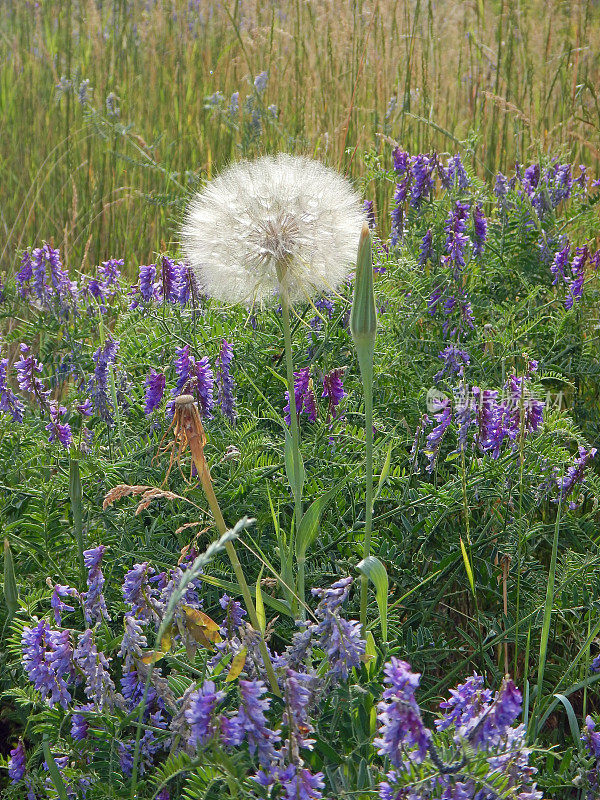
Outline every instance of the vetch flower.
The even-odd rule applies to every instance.
[[[89,625],[102,621],[102,619],[110,620],[110,618],[103,593],[103,588],[105,581],[101,568],[101,564],[106,548],[103,544],[97,547],[83,551],[84,564],[88,571],[87,585],[89,590],[82,595],[86,623]]]
[[[410,752],[410,759],[419,762],[425,758],[431,741],[431,732],[425,728],[415,696],[415,692],[420,682],[420,674],[412,672],[408,663],[393,656],[384,669],[386,688],[378,705],[379,737],[374,742],[379,748],[378,753],[388,756],[392,765],[398,769],[402,769],[404,765],[403,756],[406,747],[417,748]]]
[[[0,411],[10,414],[13,422],[23,423],[24,408],[21,402],[8,385],[7,381],[8,361],[7,357],[0,360]]]
[[[323,375],[323,390],[322,397],[326,397],[329,399],[328,418],[329,423],[336,415],[336,409],[343,398],[347,396],[344,390],[342,379],[343,379],[344,369],[340,368],[335,368],[330,373]]]
[[[189,739],[190,744],[200,747],[206,744],[214,734],[216,730],[214,715],[215,707],[225,698],[225,692],[216,690],[214,682],[210,680],[205,680],[202,686],[190,696],[190,703],[185,712],[185,718],[190,725],[191,733]]]
[[[52,442],[56,441],[63,445],[63,447],[68,448],[72,440],[72,432],[69,423],[61,423],[60,419],[67,411],[66,407],[58,405],[56,402],[51,402],[49,407],[50,421],[46,428],[49,433],[49,441]]]
[[[160,406],[163,397],[166,381],[164,373],[151,369],[145,381],[146,390],[144,411],[146,416],[150,414]]]
[[[57,584],[54,587],[51,599],[51,606],[53,610],[56,624],[60,626],[61,624],[61,613],[65,611],[74,611],[74,607],[65,603],[61,598],[66,597],[78,597],[77,589]]]
[[[10,758],[8,764],[8,774],[12,784],[17,783],[23,779],[25,775],[26,759],[23,742],[20,738],[17,746],[13,749],[10,750]]]
[[[485,248],[485,244],[487,236],[488,223],[482,211],[481,206],[477,205],[473,211],[474,233],[474,239],[473,254],[477,256],[482,254]]]
[[[281,153],[251,161],[242,161],[227,168],[191,200],[182,230],[183,250],[201,285],[208,295],[228,303],[264,303],[280,293],[290,301],[302,300],[314,293],[331,289],[346,278],[354,267],[359,237],[364,215],[357,195],[348,181],[336,172],[313,160]]]

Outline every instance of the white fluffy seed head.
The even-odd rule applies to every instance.
[[[355,267],[359,238],[365,217],[357,194],[348,180],[335,171],[314,160],[284,153],[231,164],[190,201],[181,231],[182,248],[202,288],[208,295],[228,303],[264,303],[283,293],[290,302],[309,298],[312,294],[330,290],[342,282]]]

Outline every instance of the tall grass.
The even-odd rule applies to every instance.
[[[380,151],[387,136],[411,150],[455,151],[460,140],[483,178],[517,160],[537,159],[539,152],[565,153],[588,165],[596,160],[600,113],[596,88],[600,83],[600,12],[593,0],[550,2],[391,0],[349,2],[284,0],[280,3],[137,0],[42,2],[5,1],[0,21],[0,165],[3,201],[0,208],[0,270],[13,271],[19,246],[51,238],[73,267],[84,269],[109,256],[124,256],[130,265],[146,261],[168,244],[185,190],[237,155],[279,149],[312,153],[356,176],[369,171],[359,154],[369,149]],[[227,99],[239,90],[241,107],[249,95],[260,116],[260,132],[243,113],[227,119],[207,106],[206,98],[218,91]],[[90,80],[92,112],[78,103],[76,93],[56,91],[63,76],[77,87],[82,79]],[[387,212],[387,186],[367,186],[367,194],[377,200],[380,212]],[[111,91],[119,98],[120,118],[107,118],[105,100]],[[266,92],[260,96],[253,87],[254,77],[265,69],[269,76]],[[276,104],[276,116],[267,108]]]

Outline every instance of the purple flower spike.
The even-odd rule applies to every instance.
[[[310,367],[305,367],[294,374],[294,394],[297,414],[300,415],[303,407],[303,399],[308,389],[310,377]],[[289,400],[289,392],[286,391],[285,396],[287,403],[284,409],[285,421],[288,426],[291,424],[291,410]]]
[[[49,442],[59,442],[64,448],[68,449],[72,440],[72,432],[69,423],[60,423],[60,417],[66,414],[67,409],[63,406],[59,406],[56,402],[51,402],[49,407],[50,421],[45,429],[49,432]]]
[[[262,765],[267,766],[275,760],[275,753],[274,746],[280,739],[279,731],[270,729],[265,713],[270,709],[270,699],[263,697],[267,692],[265,684],[259,680],[252,681],[240,680],[239,687],[241,702],[237,714],[233,719],[238,730],[238,735],[247,740],[251,756],[258,750],[258,759]]]
[[[20,739],[16,747],[10,751],[10,757],[8,765],[8,776],[13,784],[17,783],[24,778],[26,769],[26,758],[24,746],[22,740]]]
[[[186,720],[190,726],[191,731],[189,742],[192,746],[201,747],[208,743],[217,730],[213,713],[217,706],[225,698],[225,692],[216,690],[215,683],[206,679],[201,688],[190,695],[190,704],[185,713]]]
[[[114,364],[119,347],[119,341],[108,339],[104,345],[98,348],[94,354],[93,359],[95,363],[94,375],[89,382],[88,389],[95,410],[99,415],[107,424],[111,425],[113,421],[111,414],[112,407],[108,392],[109,374],[110,367]]]
[[[61,624],[61,613],[65,611],[74,612],[74,607],[64,603],[61,598],[66,597],[77,597],[78,593],[76,589],[58,584],[57,583],[54,587],[51,599],[51,606],[53,610],[56,624],[60,626]]]
[[[50,392],[38,377],[42,371],[42,365],[31,353],[28,345],[21,343],[20,347],[21,357],[14,365],[17,373],[17,382],[21,390],[33,394],[41,408],[46,408]]]
[[[12,421],[21,424],[23,421],[24,407],[7,383],[8,358],[0,359],[0,411],[10,414]]]
[[[371,200],[365,200],[363,207],[367,220],[368,225],[371,230],[375,230],[376,226],[376,221],[374,209],[374,202]]]
[[[568,242],[562,249],[556,252],[553,262],[550,268],[551,272],[554,276],[553,285],[556,285],[560,282],[566,280],[565,273],[566,268],[568,265],[570,255],[571,247]]]
[[[427,472],[432,473],[436,463],[442,439],[452,419],[452,411],[449,399],[444,399],[440,405],[440,412],[434,416],[437,423],[436,427],[428,434],[424,451],[428,458],[428,464],[426,467]]]
[[[393,656],[384,669],[386,688],[378,705],[379,737],[374,742],[379,748],[378,753],[388,756],[392,765],[398,769],[402,769],[404,765],[403,756],[406,747],[417,748],[410,753],[410,760],[421,762],[426,756],[431,740],[431,734],[424,726],[415,696],[415,692],[420,682],[420,674],[411,672],[409,664]]]
[[[470,208],[469,204],[457,201],[451,214],[445,224],[445,231],[447,235],[445,245],[449,261],[454,264],[454,274],[457,275],[461,268],[465,266],[465,256],[466,250],[469,240],[466,234],[466,220]]]
[[[65,678],[72,679],[72,650],[69,637],[69,631],[52,631],[43,619],[34,628],[27,626],[23,629],[22,639],[23,665],[30,681],[52,708],[57,702],[66,709],[71,699]]]
[[[110,622],[110,617],[106,605],[103,593],[103,588],[105,581],[101,568],[101,564],[106,548],[103,544],[98,547],[86,550],[83,554],[84,558],[84,564],[88,571],[87,586],[88,584],[88,591],[82,595],[84,603],[84,613],[87,625],[91,625],[100,622],[104,619]]]
[[[146,388],[145,405],[144,411],[146,416],[150,415],[154,411],[159,407],[162,401],[166,383],[166,379],[164,373],[151,369],[146,379],[145,384]]]
[[[330,373],[323,376],[323,390],[322,397],[327,397],[329,400],[328,414],[327,421],[330,422],[336,417],[336,408],[346,395],[342,382],[344,371],[342,368],[335,368]]]
[[[154,297],[154,283],[156,276],[156,266],[152,264],[150,265],[142,265],[139,269],[139,290],[142,297],[145,302],[150,302]]]
[[[422,239],[420,247],[419,260],[420,267],[424,267],[427,261],[430,260],[433,254],[432,239],[432,230],[428,229]]]
[[[588,452],[584,446],[579,446],[579,454],[573,466],[569,467],[565,476],[556,480],[559,491],[559,498],[563,500],[571,494],[576,485],[581,483],[584,477],[584,473],[586,468],[594,458],[597,452],[597,448],[591,448]]]
[[[488,224],[486,219],[480,206],[478,204],[473,211],[474,231],[474,241],[473,252],[476,257],[482,254],[485,248],[485,244],[487,237]]]

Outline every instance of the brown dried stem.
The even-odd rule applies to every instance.
[[[227,529],[212,483],[209,469],[204,454],[206,439],[198,410],[193,397],[189,395],[181,395],[174,400],[174,435],[180,446],[179,453],[188,444],[207,500],[214,518],[219,535],[226,533]],[[242,594],[251,623],[260,636],[259,644],[271,690],[279,696],[280,692],[275,674],[261,630],[253,600],[238,557],[233,542],[227,542],[226,548]]]

